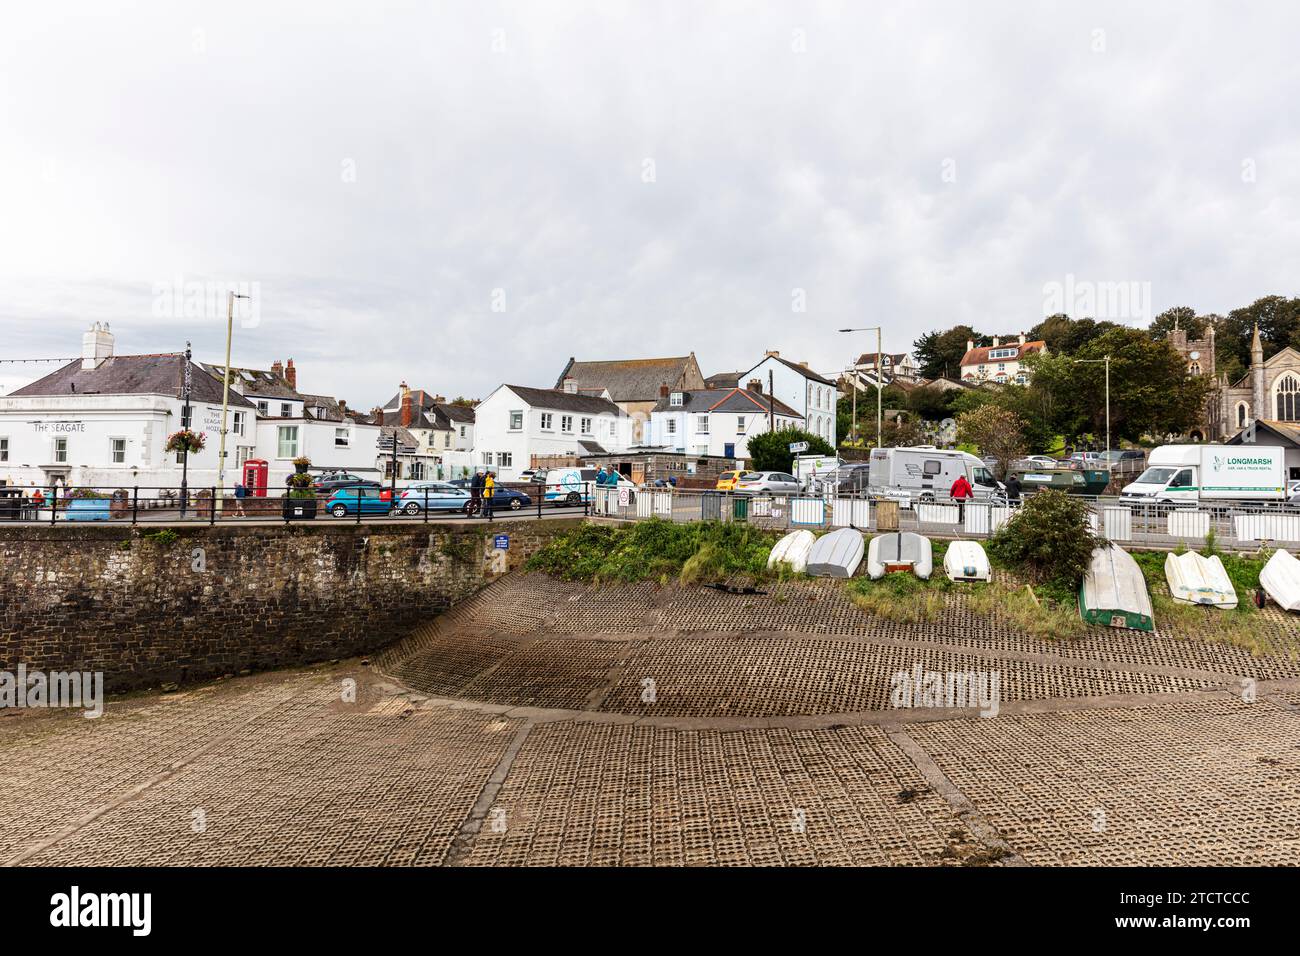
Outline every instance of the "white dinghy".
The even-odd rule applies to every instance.
[[[852,528],[843,528],[824,535],[816,540],[807,558],[807,571],[810,575],[826,577],[845,578],[852,577],[863,558],[864,550],[864,538],[860,531]]]
[[[945,552],[944,565],[945,571],[949,579],[955,582],[988,582],[991,578],[991,568],[986,554],[980,543],[973,541],[953,541]]]
[[[932,572],[932,547],[929,539],[913,532],[891,532],[876,536],[870,541],[867,559],[867,573],[873,579],[879,579],[889,572],[910,570],[923,580],[928,580]]]
[[[1195,552],[1187,552],[1182,554],[1168,554],[1165,563],[1165,573],[1171,596],[1176,602],[1228,609],[1236,608],[1239,599],[1218,555],[1207,557]]]
[[[809,555],[816,539],[812,531],[801,529],[790,533],[779,540],[770,553],[767,566],[770,571],[783,563],[796,573],[803,573],[807,567]]]
[[[1276,603],[1288,611],[1300,611],[1300,561],[1284,549],[1279,549],[1273,555],[1261,571],[1259,577],[1261,586]]]
[[[1113,544],[1094,549],[1089,567],[1080,587],[1079,597],[1080,615],[1086,623],[1119,628],[1126,628],[1150,632],[1154,629],[1153,609],[1143,573],[1131,555]]]

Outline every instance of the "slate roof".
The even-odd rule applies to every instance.
[[[776,355],[765,357],[748,371],[752,371],[769,359],[779,362],[801,374],[806,378],[821,384],[835,387],[834,382],[813,371],[809,368]]]
[[[709,389],[683,392],[683,405],[671,406],[671,397],[661,398],[652,411],[683,411],[700,414],[713,411],[743,413],[758,411],[766,413],[774,406],[775,413],[784,417],[803,419],[803,415],[779,400],[770,400],[766,394],[738,388],[724,389]]]
[[[742,372],[737,371],[735,372],[725,372],[719,373],[706,377],[704,381],[707,387],[711,389],[730,388],[738,386]]]
[[[566,379],[573,378],[579,390],[595,390],[607,389],[614,402],[655,401],[659,398],[661,385],[675,386],[680,380],[694,358],[690,355],[679,357],[578,362],[571,358],[556,381],[555,389],[563,389]]]
[[[82,359],[77,359],[34,382],[11,392],[10,397],[35,396],[57,396],[99,394],[152,394],[181,399],[183,381],[184,355],[180,353],[120,355],[106,358],[94,369],[82,369]],[[222,400],[222,385],[220,379],[205,373],[202,363],[191,362],[191,402],[219,404]],[[229,392],[229,401],[232,406],[251,407],[250,403],[232,388]]]
[[[542,389],[513,385],[504,385],[531,406],[546,409],[554,409],[562,411],[589,412],[594,414],[609,413],[622,416],[623,412],[616,404],[603,398],[569,393],[556,389]]]
[[[250,369],[231,366],[230,371],[232,375],[232,392],[237,388],[242,394],[259,398],[275,398],[302,401],[304,396],[293,388],[286,379],[268,370]],[[226,367],[222,364],[196,362],[195,365],[216,379],[219,388]]]

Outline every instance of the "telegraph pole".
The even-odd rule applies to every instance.
[[[218,482],[217,495],[213,505],[220,513],[223,503],[226,460],[226,444],[228,409],[228,400],[230,381],[230,365],[233,322],[233,307],[235,298],[250,299],[249,295],[238,295],[231,289],[228,296],[228,311],[221,421],[219,444]]]

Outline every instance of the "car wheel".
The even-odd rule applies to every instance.
[[[419,513],[420,509],[419,503],[415,502],[410,502],[401,509],[406,515],[415,515]]]
[[[518,511],[522,507],[522,503],[521,499],[517,498],[512,498],[510,502],[509,506],[511,510]]]
[[[331,514],[335,517],[339,518],[346,517],[348,513],[347,507],[342,504],[336,504],[331,509]]]
[[[582,503],[581,495],[576,492],[570,492],[566,498],[566,503],[568,506],[575,507]]]
[[[934,494],[930,492],[926,492],[919,496],[919,501],[924,504],[932,504],[935,502],[935,498]]]

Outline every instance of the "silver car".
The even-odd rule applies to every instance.
[[[799,481],[791,474],[773,471],[756,472],[750,471],[741,474],[736,480],[734,488],[736,492],[751,494],[797,494],[802,490]]]

